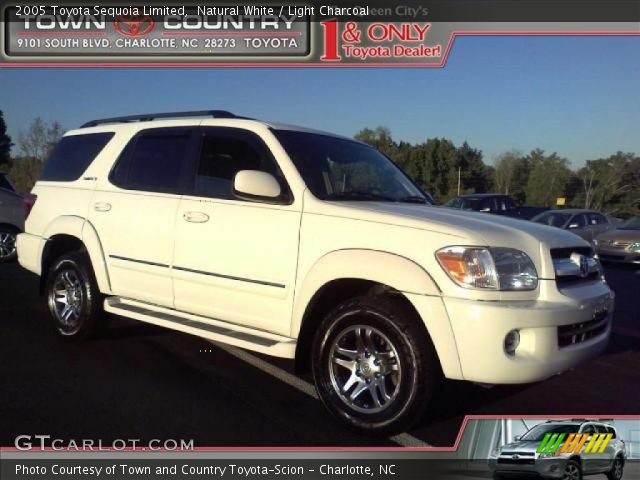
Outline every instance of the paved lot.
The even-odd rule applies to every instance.
[[[446,382],[438,399],[415,431],[393,439],[372,438],[354,434],[329,418],[314,396],[307,378],[300,379],[288,373],[290,363],[218,348],[197,338],[122,319],[115,319],[106,337],[87,343],[67,343],[50,332],[43,299],[37,296],[37,278],[14,265],[0,265],[0,445],[11,447],[17,434],[47,434],[64,439],[102,439],[105,443],[117,439],[193,439],[196,446],[388,446],[426,444],[446,447],[454,442],[464,414],[509,415],[592,415],[639,414],[640,389],[640,268],[607,267],[607,277],[618,297],[612,341],[605,355],[570,372],[536,384],[490,388],[459,382]]]

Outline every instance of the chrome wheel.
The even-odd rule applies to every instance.
[[[328,357],[330,378],[333,388],[343,402],[353,410],[363,413],[373,414],[383,411],[391,405],[399,394],[402,377],[402,367],[397,349],[388,338],[379,330],[370,326],[362,325],[355,325],[347,328],[335,337]]]
[[[4,231],[0,231],[0,261],[11,258],[15,255],[16,251],[16,235],[10,232]]]
[[[54,313],[62,332],[67,333],[74,333],[80,326],[80,321],[84,298],[82,283],[78,275],[74,270],[69,269],[65,269],[58,272],[53,284],[49,300],[51,309]]]
[[[575,464],[574,463],[570,463],[570,464],[566,466],[564,473],[564,480],[580,480],[581,476],[579,467]]]

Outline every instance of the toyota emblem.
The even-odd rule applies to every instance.
[[[147,15],[137,15],[133,16],[120,16],[115,19],[114,24],[114,29],[123,35],[132,37],[145,36],[153,30],[155,23],[151,17]]]

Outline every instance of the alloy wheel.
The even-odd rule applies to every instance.
[[[397,349],[389,339],[379,330],[373,327],[365,325],[355,325],[347,328],[335,337],[328,357],[331,382],[333,389],[347,406],[358,412],[370,414],[378,413],[389,407],[398,396],[402,379],[402,367]]]
[[[579,480],[581,475],[580,476],[580,471],[578,466],[572,463],[568,465],[567,465],[564,472],[564,480]]]
[[[84,295],[81,281],[77,273],[71,269],[65,269],[58,272],[53,284],[53,288],[50,294],[50,301],[54,313],[61,329],[65,333],[72,333],[79,328],[81,313],[84,301]]]
[[[11,257],[16,254],[16,236],[9,232],[0,232],[0,261]]]

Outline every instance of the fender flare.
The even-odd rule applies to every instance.
[[[340,279],[359,279],[372,281],[393,288],[397,291],[422,295],[440,296],[440,290],[426,270],[411,260],[402,256],[382,251],[358,249],[346,249],[331,252],[320,258],[309,270],[300,283],[300,287],[296,289],[291,330],[291,337],[297,338],[301,329],[307,308],[317,292],[330,282]]]
[[[51,238],[57,235],[68,235],[76,238],[84,244],[90,259],[99,289],[103,293],[110,293],[111,287],[104,254],[100,240],[96,231],[92,224],[87,220],[78,216],[62,216],[57,218],[48,225],[43,236],[47,240],[42,247],[39,258],[43,259],[46,246]]]

